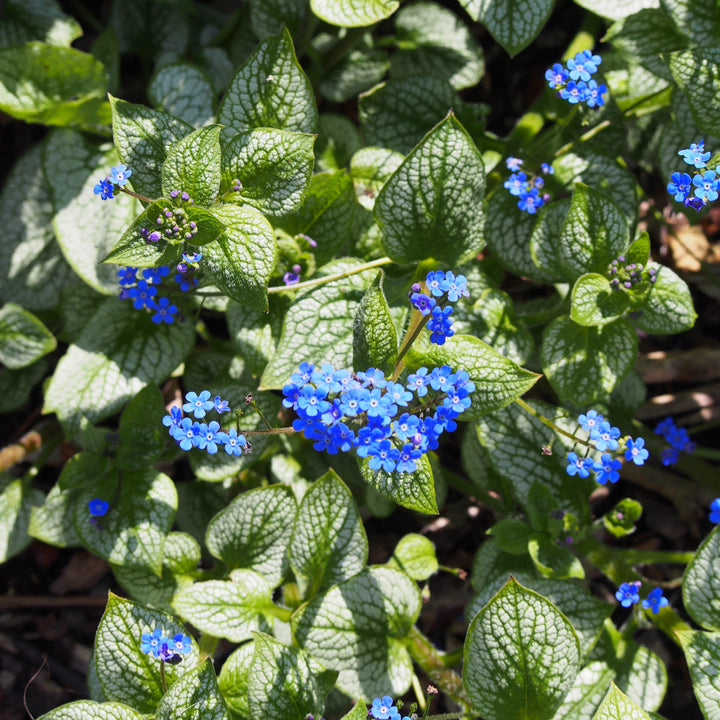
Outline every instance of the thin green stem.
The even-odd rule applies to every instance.
[[[264,612],[277,618],[283,622],[289,622],[292,616],[293,612],[291,609],[282,607],[273,603],[264,608]]]
[[[653,564],[657,563],[678,564],[684,565],[690,562],[693,558],[695,553],[691,551],[683,552],[663,551],[640,550],[629,548],[619,548],[615,550],[617,555],[627,563],[638,564]]]
[[[254,399],[253,399],[251,403],[252,407],[256,411],[268,430],[274,430],[274,429],[265,417]]]
[[[167,693],[167,685],[164,664],[164,660],[160,658],[160,676],[163,693]]]
[[[137,193],[124,187],[118,187],[117,189],[122,192],[138,199],[144,202],[151,203],[155,201],[152,199]]]
[[[321,285],[360,273],[373,268],[390,264],[394,261],[387,257],[385,257],[364,264],[350,270],[325,276],[289,286],[274,286],[267,289],[268,294],[291,292]]]
[[[576,143],[584,142],[590,139],[611,125],[611,120],[604,120],[572,141],[567,143],[555,152],[553,156],[555,158],[559,157],[567,152],[574,147]]]
[[[241,430],[242,434],[246,436],[272,435],[277,434],[293,434],[297,432],[293,427],[289,426],[290,427],[275,428],[271,428],[264,430]]]
[[[554,422],[537,411],[521,398],[516,398],[515,402],[521,406],[525,410],[555,432],[565,436],[577,443],[584,445],[589,448],[593,448],[595,446],[585,440],[581,439],[559,427]]]

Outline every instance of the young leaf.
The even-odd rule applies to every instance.
[[[632,297],[632,309],[638,314],[633,316],[634,322],[644,331],[655,334],[669,334],[682,332],[691,328],[697,317],[689,288],[685,282],[668,267],[651,262],[647,266],[656,270],[656,280],[640,298]]]
[[[356,197],[359,204],[369,210],[373,209],[377,195],[385,183],[403,162],[404,158],[402,154],[384,148],[370,147],[365,147],[355,153],[352,157],[350,163],[350,172],[355,188]]]
[[[641,707],[636,704],[612,682],[610,688],[594,716],[592,720],[651,720],[650,715],[644,711]]]
[[[606,277],[597,273],[587,273],[577,280],[572,290],[570,317],[577,323],[584,326],[600,326],[608,324],[624,314],[630,305],[629,295],[621,289],[614,290]]]
[[[362,27],[374,24],[392,15],[399,6],[399,0],[311,0],[310,4],[312,10],[315,15],[326,22],[343,27]]]
[[[615,537],[623,537],[632,533],[635,531],[635,524],[642,514],[642,505],[637,501],[630,498],[624,498],[610,511],[603,516],[603,523],[606,529]],[[685,603],[686,608],[689,606]]]
[[[9,303],[0,309],[0,361],[10,368],[17,369],[30,365],[43,356],[55,349],[57,342],[52,334],[38,318],[20,306],[13,303]]]
[[[556,579],[573,578],[583,579],[585,575],[581,562],[567,547],[560,546],[555,539],[545,533],[535,532],[530,537],[528,541],[528,552],[538,570],[543,576]]]
[[[326,667],[339,672],[337,687],[352,697],[371,697],[389,694],[396,696],[405,692],[410,685],[412,673],[412,664],[403,641],[419,614],[421,607],[421,596],[416,584],[403,573],[388,568],[371,567],[301,607],[292,617],[293,633],[302,648]]]
[[[214,284],[223,291],[232,299],[260,311],[267,311],[267,289],[270,276],[275,266],[277,251],[277,245],[272,226],[261,213],[252,208],[229,205],[222,205],[214,210],[214,217],[226,226],[216,243],[205,245],[203,249],[203,266],[212,276]]]
[[[239,133],[229,141],[223,150],[222,171],[222,184],[227,202],[246,202],[264,213],[280,217],[296,211],[301,205],[312,177],[314,159],[313,150],[315,135],[268,128],[258,128],[250,131]],[[231,191],[235,180],[240,180],[241,190]]]
[[[114,702],[105,702],[101,703],[91,700],[79,700],[61,706],[39,717],[38,720],[85,720],[89,718],[96,720],[143,720],[144,716],[126,705]]]
[[[186,674],[175,683],[162,698],[155,713],[155,720],[177,720],[179,716],[184,720],[231,720],[223,697],[220,692],[215,672],[211,659],[207,659],[192,671]]]
[[[108,700],[124,703],[144,714],[154,714],[163,694],[160,671],[160,660],[141,651],[142,633],[150,633],[159,628],[165,638],[180,633],[187,634],[185,628],[169,615],[143,606],[109,593],[108,602],[96,633],[94,651],[94,662],[98,678],[104,694]],[[181,663],[174,665],[166,663],[164,668],[166,680],[169,689],[180,679],[192,672],[199,662],[198,647],[193,640],[190,653],[183,655]]]
[[[397,333],[383,289],[383,274],[380,270],[375,280],[363,297],[353,322],[353,368],[357,371],[375,367],[380,369],[388,376],[391,372],[397,356]]]
[[[43,493],[39,490],[31,488],[20,479],[14,479],[4,471],[0,476],[0,564],[25,549],[32,539],[28,533],[28,529],[32,507],[42,505],[44,498]]]
[[[251,716],[257,718],[271,718],[275,720],[295,720],[322,713],[325,707],[325,698],[332,688],[336,677],[336,673],[328,671],[301,650],[280,643],[272,637],[259,633],[255,633],[255,650],[250,667],[248,686],[248,703]]]
[[[231,568],[246,568],[255,570],[263,575],[275,587],[280,584],[287,564],[286,552],[292,530],[292,524],[296,511],[296,504],[291,489],[285,485],[273,485],[268,487],[244,492],[232,501],[228,506],[212,519],[207,528],[206,543],[211,554],[222,560]]]
[[[219,193],[221,176],[221,152],[219,140],[221,125],[212,125],[195,131],[178,141],[169,151],[162,168],[162,192],[165,197],[170,197],[170,193],[174,190],[188,193],[195,203],[204,207],[209,207],[214,203]]]
[[[79,430],[82,415],[92,421],[98,421],[111,415],[148,383],[158,383],[165,380],[184,358],[193,343],[194,329],[190,323],[154,324],[146,313],[142,313],[112,297],[101,304],[79,337],[59,362],[46,393],[44,413],[56,412],[70,435]]]
[[[272,588],[269,583],[262,575],[250,570],[235,570],[231,575],[231,581],[215,580],[195,583],[181,590],[173,599],[173,607],[182,617],[203,632],[235,642],[242,642],[251,638],[254,631],[268,628],[263,614],[271,605]]]
[[[177,142],[194,130],[191,125],[165,112],[130,103],[111,96],[113,131],[114,144],[122,162],[132,169],[132,186],[139,193],[152,198],[156,198],[162,195],[162,168],[169,151]]]
[[[720,528],[716,527],[705,539],[697,550],[695,555],[686,568],[683,580],[683,604],[692,618],[700,625],[708,629],[720,631],[720,576],[716,570],[717,560],[720,556]]]
[[[406,263],[432,258],[454,265],[470,259],[484,247],[483,226],[483,198],[485,186],[485,171],[480,153],[465,130],[452,113],[437,125],[408,156],[383,187],[375,202],[374,216],[382,231],[382,242],[387,253],[395,262]]]
[[[211,81],[207,74],[193,65],[182,61],[161,66],[150,79],[147,90],[148,96],[152,103],[159,110],[174,116],[195,127],[207,125],[214,119],[215,93]]]
[[[624,377],[634,364],[638,350],[637,334],[627,320],[619,319],[601,327],[582,327],[568,317],[558,317],[546,328],[541,349],[541,359],[546,376],[561,398],[579,405],[589,404],[611,392],[620,380]]]
[[[291,37],[286,27],[278,35],[265,38],[234,76],[218,110],[218,122],[225,126],[224,137],[229,140],[236,133],[263,127],[308,133],[317,132],[317,110],[310,82],[297,62]]]
[[[366,534],[355,502],[350,492],[337,474],[333,470],[329,471],[316,481],[305,494],[297,514],[288,550],[290,564],[305,594],[311,596],[320,590],[345,581],[362,570],[367,563],[368,546]]]
[[[504,720],[511,717],[523,717],[529,720],[549,720],[557,710],[574,680],[579,668],[580,648],[577,636],[571,624],[550,602],[538,594],[523,587],[511,578],[486,607],[477,614],[469,628],[464,651],[463,680],[475,710],[489,720]]]
[[[417,581],[423,581],[428,579],[438,571],[439,567],[434,544],[426,537],[413,532],[404,536],[398,543],[388,563],[388,567],[399,569]]]
[[[41,507],[31,507],[30,520],[27,531],[30,536],[46,543],[60,547],[76,547],[82,544],[72,524],[72,515],[78,493],[71,491],[63,491],[57,483],[47,495]]]
[[[162,421],[165,411],[162,395],[156,385],[148,385],[130,400],[121,417],[118,431],[119,445],[115,461],[118,467],[127,470],[139,470],[148,466],[157,459],[165,443],[166,434]]]

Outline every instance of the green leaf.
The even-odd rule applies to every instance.
[[[234,717],[243,720],[252,720],[249,706],[248,685],[250,669],[255,647],[255,642],[247,642],[232,652],[223,664],[218,679],[218,683],[223,696]]]
[[[41,41],[49,45],[68,46],[83,34],[80,24],[73,18],[65,14],[55,0],[8,0],[3,10],[3,15],[0,19],[0,47],[20,45],[33,40]]]
[[[167,436],[162,421],[165,411],[162,395],[155,385],[149,385],[141,390],[128,404],[121,417],[119,429],[119,445],[115,459],[117,466],[125,470],[141,470],[155,461],[162,450]]]
[[[661,4],[664,11],[669,14],[678,29],[696,45],[714,45],[720,35],[720,9],[714,0],[661,0]]]
[[[218,110],[218,122],[225,126],[224,136],[228,139],[237,133],[263,127],[307,133],[317,132],[317,110],[310,82],[297,62],[291,37],[286,27],[279,35],[265,38],[235,75],[232,80]]]
[[[222,205],[214,211],[215,216],[225,225],[225,230],[217,242],[204,246],[203,251],[203,266],[210,274],[215,285],[232,299],[260,311],[267,311],[267,289],[270,276],[274,269],[277,253],[277,245],[272,227],[262,214],[253,208],[228,205]]]
[[[162,194],[168,198],[172,190],[186,191],[198,205],[208,207],[214,203],[219,193],[221,176],[221,152],[219,140],[221,125],[212,125],[194,131],[177,142],[169,151],[162,167]]]
[[[53,212],[49,187],[42,170],[41,145],[35,145],[20,157],[7,175],[0,196],[0,215],[3,219],[3,241],[0,245],[0,300],[16,302],[29,310],[40,310],[54,307],[58,302],[60,288],[67,284],[72,272],[64,260],[52,228]]]
[[[42,360],[32,365],[18,370],[0,369],[0,412],[4,413],[18,408],[26,403],[34,386],[47,375],[48,365],[47,360]]]
[[[215,94],[211,81],[207,74],[189,63],[178,62],[164,65],[157,70],[150,79],[147,90],[148,96],[157,109],[178,118],[195,127],[199,127],[211,123],[214,118]]]
[[[366,147],[357,151],[352,157],[350,164],[350,173],[354,183],[357,202],[368,210],[372,210],[374,206],[376,197],[386,182],[401,164],[404,158],[402,154],[384,148]]]
[[[563,700],[579,669],[580,647],[577,636],[571,624],[550,602],[538,594],[523,587],[511,578],[485,608],[479,612],[470,625],[464,649],[463,681],[476,711],[490,720],[501,720],[512,717],[522,717],[528,720],[543,720],[551,718]]]
[[[711,633],[691,630],[675,631],[681,644],[689,670],[695,696],[706,720],[717,720],[720,716],[720,675],[719,671],[720,645],[720,633],[715,632]]]
[[[63,491],[57,483],[47,495],[41,507],[31,507],[30,519],[27,532],[30,536],[46,543],[60,547],[74,547],[82,544],[72,524],[72,514],[78,493]]]
[[[660,4],[660,0],[574,0],[576,4],[596,14],[611,20],[618,20],[636,13],[645,8],[657,8]]]
[[[171,532],[167,537],[163,548],[162,573],[160,577],[147,568],[131,566],[113,566],[113,573],[118,582],[132,597],[148,606],[172,613],[172,602],[176,593],[192,585],[194,576],[201,558],[200,546],[189,534],[178,532]]]
[[[399,0],[310,0],[312,12],[321,19],[331,24],[343,27],[362,27],[374,24],[392,15],[399,6]]]
[[[109,417],[147,384],[162,382],[183,361],[193,342],[194,330],[190,323],[154,324],[148,314],[140,312],[114,298],[109,298],[101,304],[75,343],[71,345],[59,363],[47,389],[43,413],[56,412],[70,435],[79,430],[82,415],[94,422]]]
[[[720,121],[713,109],[715,100],[720,92],[720,50],[713,45],[669,54],[667,58],[672,75],[685,96],[690,107],[693,118],[702,131],[720,136]],[[711,41],[716,43],[717,39]]]
[[[14,479],[8,474],[4,472],[0,475],[0,564],[25,549],[32,539],[28,533],[32,507],[43,505],[44,496],[41,491],[31,488],[20,479]]]
[[[222,187],[231,190],[234,180],[239,179],[242,187],[239,192],[232,192],[225,197],[227,202],[239,201],[248,203],[262,212],[280,217],[298,209],[301,205],[312,177],[314,160],[313,149],[315,136],[303,133],[291,132],[270,128],[259,128],[246,132],[239,133],[229,141],[223,150],[222,175]]]
[[[532,534],[528,542],[528,551],[539,572],[546,577],[561,579],[568,578],[584,579],[585,575],[581,562],[568,548],[558,545],[557,540],[544,533],[537,532]]]
[[[375,271],[368,270],[302,292],[286,314],[281,337],[276,352],[263,373],[259,390],[280,389],[285,385],[302,360],[317,363],[328,362],[338,368],[350,368],[352,361],[352,324],[363,296],[375,276]],[[351,258],[345,258],[322,268],[321,274],[328,275],[356,268],[361,263]],[[302,348],[302,357],[298,357],[298,348]]]
[[[396,697],[404,693],[411,684],[412,664],[403,641],[419,615],[422,603],[420,593],[415,583],[403,573],[388,568],[371,567],[348,580],[332,588],[295,612],[292,619],[293,633],[302,648],[326,667],[338,671],[337,687],[353,698],[371,698],[388,694]]]
[[[116,565],[139,567],[160,577],[166,536],[170,532],[177,507],[177,495],[173,481],[164,474],[150,468],[142,471],[121,473],[110,472],[80,490],[73,511],[73,525],[82,542],[90,551]],[[97,498],[113,503],[107,514],[91,524],[87,502]]]
[[[558,244],[558,238],[570,207],[570,198],[563,198],[545,206],[536,221],[530,239],[530,250],[532,259],[543,275],[555,282],[559,282],[563,280]]]
[[[606,277],[597,273],[588,273],[578,278],[572,290],[570,317],[577,323],[584,326],[604,326],[626,313],[630,303],[629,295],[621,289],[614,290]]]
[[[512,56],[517,54],[526,47],[535,39],[550,16],[554,5],[554,0],[535,0],[531,5],[519,0],[458,0],[474,21],[478,21],[485,25],[492,36]]]
[[[447,363],[455,372],[464,370],[470,375],[470,379],[475,385],[475,389],[471,395],[472,404],[462,415],[462,419],[478,418],[505,406],[528,391],[537,381],[539,376],[521,367],[478,339],[468,335],[455,335],[447,340],[443,346],[431,344],[425,336],[421,336],[408,351],[406,359],[409,368],[416,371],[420,366],[439,367]]]
[[[288,27],[292,35],[296,35],[306,15],[307,5],[306,0],[250,0],[251,10],[251,23],[253,31],[258,38],[264,39],[269,35],[276,35],[284,25]]]
[[[438,571],[439,567],[434,544],[425,536],[415,533],[410,533],[400,539],[387,565],[392,568],[397,568],[416,581],[423,581],[428,579]]]
[[[611,686],[593,718],[593,720],[650,720],[650,716],[639,706],[636,704],[612,682]]]
[[[384,273],[380,271],[373,283],[362,298],[353,323],[353,368],[357,371],[375,367],[390,375],[396,361],[398,348],[397,332],[383,289],[383,281]]]
[[[319,590],[344,581],[363,570],[367,562],[368,542],[359,512],[351,493],[338,475],[331,469],[315,482],[305,494],[296,516],[288,551],[290,564],[305,596],[312,595]]]
[[[601,661],[590,661],[581,669],[563,702],[552,720],[591,720],[597,708],[605,695],[608,687],[615,675],[614,671],[605,663]]]
[[[88,451],[84,451],[72,456],[65,464],[60,474],[57,486],[62,490],[68,490],[86,487],[94,483],[110,469],[110,460],[105,456]]]
[[[208,659],[178,680],[163,696],[157,708],[155,715],[155,720],[177,720],[180,716],[184,720],[231,720],[224,700],[220,692],[212,660]]]
[[[628,498],[624,498],[610,511],[603,516],[603,523],[607,531],[616,537],[623,537],[632,533],[635,531],[635,524],[642,514],[642,505],[635,500]]]
[[[424,1],[416,3],[410,8],[402,8],[395,18],[398,49],[392,57],[391,76],[397,76],[418,74],[440,76],[457,90],[474,86],[480,81],[484,71],[484,62],[482,49],[464,22],[453,12],[433,3]]]
[[[636,239],[631,244],[625,256],[628,263],[642,264],[644,266],[647,264],[650,257],[650,239],[647,231],[642,231]]]
[[[143,714],[153,714],[164,693],[160,673],[160,660],[144,653],[140,649],[142,634],[159,629],[166,638],[179,633],[187,634],[186,629],[171,616],[143,606],[109,593],[107,606],[97,629],[94,650],[94,661],[98,679],[107,700],[123,702]],[[179,680],[192,672],[199,662],[199,654],[197,646],[193,640],[190,652],[182,656],[182,662],[176,665],[165,663],[164,670],[169,690]]]
[[[153,110],[145,106],[129,103],[111,96],[113,131],[114,144],[122,162],[132,169],[131,184],[136,191],[151,198],[158,198],[162,193],[162,167],[171,148],[193,130],[192,126],[176,117],[160,110]]]
[[[89,718],[96,720],[143,720],[143,716],[128,706],[114,702],[106,702],[100,703],[90,700],[81,700],[68,703],[49,712],[39,717],[38,720],[85,720]]]
[[[206,543],[211,554],[225,562],[231,569],[240,568],[252,569],[262,574],[273,587],[279,586],[285,571],[287,562],[286,553],[292,531],[292,524],[297,508],[292,492],[287,485],[274,485],[249,491],[241,494],[211,520],[207,528]]]
[[[370,458],[358,459],[359,466],[363,479],[376,491],[382,496],[392,500],[398,504],[421,513],[438,514],[438,509],[433,471],[429,461],[426,455],[422,455],[416,462],[418,468],[413,472],[387,472],[382,469],[373,471],[369,466]]]
[[[320,173],[313,176],[301,207],[291,215],[284,216],[278,225],[290,235],[305,234],[317,242],[317,247],[314,252],[317,262],[321,264],[329,261],[348,238],[352,225],[356,205],[353,183],[346,171]]]
[[[558,239],[558,259],[567,279],[572,280],[587,272],[604,272],[611,261],[625,250],[628,244],[627,231],[627,223],[620,209],[608,198],[600,192],[580,183],[576,183],[570,208]]]
[[[47,328],[36,316],[14,303],[8,303],[0,309],[0,361],[12,369],[18,369],[30,365],[43,356],[55,349],[57,342],[52,334]]]
[[[25,44],[0,49],[0,110],[18,119],[33,123],[61,126],[77,126],[95,129],[109,122],[109,109],[105,100],[106,88],[106,78],[104,66],[91,55],[69,47],[58,47],[38,42],[29,42]]]
[[[646,267],[656,269],[656,280],[640,298],[632,297],[632,309],[639,314],[633,316],[634,323],[644,331],[656,334],[672,334],[686,331],[692,327],[697,317],[694,307],[692,296],[686,283],[668,267],[652,262]]]
[[[580,406],[589,404],[610,393],[633,366],[638,352],[638,341],[636,332],[627,320],[619,319],[601,327],[582,327],[568,317],[558,317],[545,329],[541,351],[541,358],[544,372],[553,387],[561,398]]]
[[[332,688],[337,674],[328,671],[301,650],[281,644],[277,640],[258,632],[255,636],[255,650],[250,667],[248,686],[248,704],[252,717],[279,720],[294,720],[322,713],[325,707],[325,698]]]
[[[241,642],[251,638],[254,631],[268,627],[263,612],[271,607],[272,588],[269,582],[261,575],[251,570],[235,570],[231,575],[231,581],[213,580],[196,583],[183,589],[174,597],[173,607],[182,617],[203,632],[235,642]]]
[[[322,113],[319,118],[319,128],[318,137],[315,147],[316,168],[317,172],[342,169],[347,166],[352,155],[361,148],[363,144],[358,128],[350,119],[343,115],[332,113]]]
[[[138,201],[128,196],[103,202],[93,191],[94,185],[108,174],[110,166],[117,164],[117,155],[113,149],[91,143],[81,133],[71,130],[56,130],[46,137],[43,147],[42,168],[47,178],[54,178],[59,168],[63,168],[63,182],[49,182],[49,188],[54,211],[53,228],[58,242],[67,262],[86,283],[100,293],[117,295],[117,269],[99,264],[112,246],[115,240],[138,213]]]
[[[683,603],[690,616],[700,625],[708,629],[720,631],[720,576],[717,571],[717,567],[720,557],[720,528],[716,528],[705,538],[685,570],[683,581]]]
[[[226,312],[226,319],[231,340],[235,348],[248,365],[253,375],[260,375],[274,353],[283,316],[274,310],[285,308],[271,296],[271,309],[269,313],[264,313],[233,302],[229,303]]]
[[[363,47],[359,47],[348,54],[334,66],[320,84],[319,89],[323,96],[336,103],[342,103],[356,98],[358,94],[369,89],[383,80],[390,66],[390,61],[386,51]]]
[[[408,156],[383,187],[375,202],[374,216],[382,232],[383,246],[390,257],[398,263],[407,263],[432,258],[452,265],[461,263],[475,256],[485,246],[482,231],[484,213],[483,200],[485,185],[485,172],[481,155],[472,140],[454,115],[450,115],[436,126]]]
[[[364,720],[367,716],[368,712],[368,708],[363,700],[358,700],[351,710],[340,719],[343,720]]]
[[[500,520],[487,530],[487,534],[493,537],[498,548],[504,552],[514,555],[523,555],[528,552],[528,542],[533,532],[532,528],[525,522],[511,517],[507,517]]]
[[[359,116],[364,132],[367,145],[383,147],[405,154],[411,151],[436,124],[442,120],[457,102],[457,98],[451,85],[442,79],[429,75],[394,79],[379,85],[359,97]],[[473,156],[478,151],[473,148]]]

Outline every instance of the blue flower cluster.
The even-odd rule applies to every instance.
[[[608,275],[610,275],[610,285],[613,290],[619,290],[621,287],[625,289],[630,289],[636,286],[639,290],[643,283],[647,282],[651,284],[655,283],[657,279],[657,272],[655,268],[651,268],[645,269],[642,263],[627,263],[625,256],[620,256],[613,260],[608,267]]]
[[[245,449],[248,453],[250,448],[244,435],[239,435],[234,428],[223,430],[218,422],[214,420],[208,423],[196,421],[205,417],[207,412],[214,411],[220,414],[231,411],[228,402],[217,396],[212,400],[210,391],[204,390],[198,394],[192,391],[186,394],[182,410],[194,416],[195,420],[190,417],[183,417],[182,411],[176,406],[172,407],[169,415],[164,416],[162,422],[168,429],[169,434],[185,452],[193,448],[205,450],[211,455],[218,453],[218,448],[222,446],[228,455],[240,456]]]
[[[417,460],[424,454],[438,447],[438,438],[444,431],[453,432],[457,427],[455,419],[471,405],[470,394],[476,389],[465,370],[454,373],[448,365],[428,371],[424,366],[409,375],[403,383],[387,380],[381,370],[373,368],[355,374],[346,369],[337,370],[327,362],[316,368],[313,363],[303,362],[283,388],[284,406],[295,410],[299,417],[292,424],[294,429],[314,441],[314,449],[332,454],[354,450],[360,458],[369,458],[369,467],[373,470],[412,472],[417,468]]]
[[[152,633],[143,633],[141,637],[141,643],[140,648],[143,653],[148,654],[165,662],[172,664],[177,664],[182,660],[181,655],[188,654],[191,650],[191,638],[181,633],[176,634],[171,638],[165,637],[160,629],[156,628]]]
[[[622,583],[616,592],[615,597],[622,606],[627,608],[640,602],[640,598],[639,591],[642,584],[638,581],[627,583]],[[661,609],[669,604],[668,598],[664,597],[662,589],[658,587],[652,590],[642,602],[642,607],[647,610],[651,610],[656,615]]]
[[[657,425],[654,432],[660,435],[669,443],[671,447],[664,449],[661,455],[661,461],[664,466],[669,466],[676,463],[680,452],[692,453],[696,449],[696,444],[690,440],[689,436],[686,429],[676,427],[672,418],[668,417]]]
[[[591,77],[597,70],[602,61],[601,56],[593,55],[590,50],[583,50],[567,61],[566,66],[556,63],[546,71],[545,76],[549,87],[556,90],[557,96],[566,100],[571,104],[586,103],[589,108],[601,107],[604,103],[603,95],[607,92],[606,84],[599,84]]]
[[[511,194],[519,198],[517,205],[522,210],[532,215],[551,199],[548,193],[540,195],[540,191],[544,186],[544,179],[539,175],[528,175],[520,170],[523,160],[509,156],[506,160],[506,167],[513,172],[503,185]],[[541,171],[543,175],[554,174],[554,169],[549,163],[541,163]]]
[[[581,414],[578,418],[579,425],[588,435],[588,440],[601,455],[599,459],[594,458],[587,455],[581,457],[575,451],[567,453],[567,462],[566,471],[569,476],[589,477],[590,473],[595,472],[595,481],[604,486],[607,482],[616,483],[619,479],[619,471],[622,466],[620,458],[624,454],[625,461],[631,461],[637,465],[643,465],[649,455],[648,451],[644,448],[645,440],[640,437],[634,440],[630,437],[620,439],[620,429],[613,426],[594,410],[590,410],[587,414]]]
[[[720,190],[720,178],[713,169],[708,169],[706,165],[711,156],[711,151],[705,151],[704,140],[701,140],[697,143],[692,143],[689,148],[677,152],[686,163],[694,168],[692,179],[689,173],[683,172],[674,172],[671,176],[671,181],[667,186],[667,190],[676,202],[682,202],[687,207],[691,207],[698,211],[710,202],[717,200]]]
[[[375,698],[368,712],[368,718],[373,718],[376,720],[411,720],[408,716],[401,717],[399,710],[390,696],[384,696],[381,698]]]
[[[121,187],[125,185],[132,174],[132,171],[122,164],[111,168],[110,174],[98,182],[94,187],[94,194],[100,195],[102,200],[114,199],[116,186]]]
[[[467,280],[465,276],[461,275],[456,276],[453,272],[433,271],[426,276],[425,284],[429,294],[423,293],[421,284],[415,283],[412,287],[410,293],[411,304],[424,316],[430,315],[426,325],[431,334],[430,341],[435,344],[443,345],[446,339],[453,336],[451,315],[453,311],[451,303],[457,302],[460,297],[468,297]]]

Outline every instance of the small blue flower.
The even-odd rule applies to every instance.
[[[429,342],[440,345],[444,345],[446,339],[454,335],[452,328],[452,320],[450,316],[453,311],[453,307],[449,305],[442,308],[439,306],[434,307],[432,311],[432,317],[427,323],[427,328],[431,333]]]
[[[520,197],[525,192],[527,192],[528,180],[527,176],[524,172],[512,173],[510,177],[504,184],[504,186],[512,195]]]
[[[177,306],[173,304],[171,305],[169,300],[167,297],[163,297],[158,300],[155,309],[155,313],[152,317],[152,321],[157,324],[160,324],[164,322],[167,324],[172,324],[175,319],[174,315],[178,312]]]
[[[130,286],[135,284],[137,280],[136,275],[138,268],[134,267],[125,267],[118,270],[118,281],[119,285],[124,286]]]
[[[372,452],[371,458],[369,462],[369,467],[376,471],[381,469],[387,472],[391,472],[396,469],[397,462],[399,458],[400,454],[399,450],[393,446],[389,439],[382,439],[377,445]]]
[[[507,169],[508,169],[514,172],[518,171],[523,163],[522,159],[510,156],[505,161]]]
[[[191,638],[188,636],[178,632],[168,643],[169,647],[176,653],[183,654],[188,654],[191,650]]]
[[[577,475],[582,478],[587,478],[593,468],[593,459],[586,457],[587,458],[580,457],[574,452],[569,452],[567,455],[567,462],[566,471],[568,475],[572,476]]]
[[[448,300],[453,303],[457,302],[461,296],[469,297],[469,291],[467,287],[467,278],[463,275],[456,275],[452,272],[446,272],[445,285]]]
[[[639,592],[638,591],[640,583],[638,582],[634,582],[630,583],[622,583],[615,594],[616,599],[620,602],[623,607],[629,607],[640,602]]]
[[[607,87],[604,83],[599,85],[595,80],[590,80],[587,84],[587,89],[585,101],[588,107],[600,107],[604,105],[604,100],[603,96],[607,91]]]
[[[393,699],[389,696],[384,696],[381,698],[375,698],[369,711],[373,718],[377,720],[389,720],[390,716],[397,713],[397,709],[393,703]]]
[[[145,268],[142,272],[142,277],[150,284],[160,284],[163,278],[169,276],[170,268],[167,266],[162,266],[155,268]]]
[[[708,170],[702,174],[696,174],[693,178],[692,182],[695,187],[694,191],[694,195],[705,203],[717,200],[720,187],[720,183],[714,170]]]
[[[627,448],[625,454],[625,459],[632,462],[637,465],[643,465],[649,456],[649,451],[643,447],[645,442],[642,437],[638,437],[634,442],[632,438],[628,439],[627,444]]]
[[[621,460],[612,458],[611,454],[605,453],[601,456],[600,462],[593,462],[593,469],[595,472],[595,479],[598,484],[603,485],[608,482],[615,483],[619,480],[619,471],[622,466]]]
[[[667,191],[674,196],[674,200],[678,202],[684,202],[690,193],[692,184],[692,179],[688,173],[674,172],[671,176],[671,182],[667,184]]]
[[[247,445],[246,438],[242,435],[238,435],[236,429],[232,428],[226,432],[218,434],[218,444],[221,440],[227,455],[240,456]]]
[[[428,289],[434,297],[440,297],[445,293],[442,285],[445,279],[445,273],[442,271],[429,272],[426,278],[426,284]]]
[[[418,369],[416,373],[411,374],[407,377],[406,386],[409,391],[416,393],[418,397],[423,397],[428,394],[427,387],[430,381],[428,374],[428,368],[422,367]]]
[[[706,162],[711,158],[711,152],[705,151],[704,144],[704,140],[701,140],[697,143],[692,143],[689,148],[678,151],[678,155],[680,155],[686,163],[693,166],[697,169],[701,169],[706,167]]]
[[[137,287],[130,288],[128,292],[128,297],[133,299],[133,307],[138,310],[145,308],[151,309],[155,309],[156,305],[153,298],[157,293],[157,288],[148,284],[144,279],[138,282]]]
[[[561,63],[555,63],[551,69],[546,70],[545,77],[550,88],[553,89],[559,88],[565,84],[569,77],[569,72]]]
[[[104,516],[107,512],[109,508],[109,502],[97,498],[92,500],[88,504],[88,509],[91,516],[95,517],[99,517]]]
[[[211,421],[209,424],[201,423],[200,428],[196,442],[196,447],[206,450],[211,455],[216,454],[218,449],[218,445],[222,445],[226,434],[221,432],[219,423],[216,421]]]
[[[578,416],[578,421],[584,431],[590,433],[602,423],[604,419],[602,415],[598,414],[596,410],[591,410],[586,414],[582,414]]]
[[[663,450],[661,454],[661,462],[665,467],[673,465],[678,461],[679,457],[679,453],[676,448],[670,447]]]
[[[187,451],[194,447],[200,430],[200,426],[198,422],[193,422],[191,418],[185,417],[174,430],[171,429],[172,435],[182,450]]]
[[[541,163],[541,169],[542,173],[546,175],[553,174],[555,173],[553,166],[547,163],[548,162],[545,162]]]
[[[214,403],[210,400],[211,394],[209,390],[203,390],[199,395],[192,391],[188,392],[185,396],[186,401],[183,407],[184,412],[194,414],[195,418],[200,419],[205,417],[206,412],[213,409]]]
[[[114,199],[114,187],[112,183],[109,179],[110,178],[106,178],[98,182],[94,187],[94,194],[100,195],[102,200]]]
[[[170,436],[174,436],[175,431],[179,426],[183,419],[181,409],[175,405],[170,408],[170,414],[163,417],[162,421],[164,426],[168,427]]]
[[[436,305],[437,301],[431,297],[421,293],[413,293],[410,299],[413,306],[424,316],[428,315]]]
[[[600,62],[599,56],[593,56],[590,50],[586,50],[576,54],[573,58],[567,60],[567,66],[571,80],[576,80],[589,81],[592,74],[597,71],[597,66]]]
[[[668,599],[664,596],[661,588],[657,587],[650,592],[647,599],[642,601],[642,607],[645,609],[652,609],[653,614],[657,614],[661,608],[666,607],[669,603]]]
[[[710,505],[710,511],[709,520],[713,523],[720,523],[720,498],[715,498]]]
[[[588,89],[586,82],[582,81],[576,82],[574,80],[570,80],[565,88],[560,91],[561,98],[566,100],[571,104],[575,104],[586,101]]]
[[[617,450],[619,445],[618,439],[621,433],[619,428],[613,427],[606,421],[602,421],[599,425],[592,430],[590,434],[590,438],[595,441],[595,446],[598,451],[603,452],[608,450],[613,451]]]
[[[158,658],[160,649],[162,643],[168,641],[164,637],[161,630],[159,628],[150,633],[143,633],[141,637],[141,644],[140,648],[143,653],[152,655]]]
[[[217,413],[221,414],[225,412],[229,412],[230,410],[229,404],[227,400],[222,400],[219,395],[214,397],[213,404],[213,408]]]
[[[518,203],[518,207],[522,210],[532,215],[544,204],[544,199],[540,196],[537,188],[533,188],[528,191],[521,194]]]
[[[111,168],[109,179],[114,185],[123,186],[127,183],[128,178],[132,175],[132,170],[128,169],[125,165],[122,164]]]

